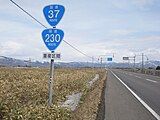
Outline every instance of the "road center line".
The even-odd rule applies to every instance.
[[[127,88],[138,101],[151,113],[157,120],[160,120],[160,116],[150,107],[135,93],[131,90],[132,89],[128,87],[117,75],[110,70],[113,75]]]
[[[158,82],[150,79],[145,79],[148,81],[156,83]]]

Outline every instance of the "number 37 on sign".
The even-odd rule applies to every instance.
[[[62,18],[64,14],[65,10],[64,6],[60,5],[48,5],[50,6],[46,6],[43,10],[44,15],[47,21],[51,26],[55,26],[59,23]]]

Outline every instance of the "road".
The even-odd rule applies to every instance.
[[[106,84],[105,97],[105,120],[160,120],[160,77],[130,72],[119,70],[114,70],[116,69],[112,70],[108,70],[108,76]]]

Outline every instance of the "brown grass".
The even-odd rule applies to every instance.
[[[95,83],[91,90],[89,91],[84,99],[83,105],[82,103],[77,110],[72,114],[72,120],[96,120],[96,118],[98,110],[98,106],[100,103],[102,92],[103,88],[105,83],[106,77],[105,71],[103,71],[103,75],[101,72],[101,79]]]
[[[47,107],[48,91],[48,75],[49,71],[48,69],[38,68],[0,68],[0,119],[2,118],[8,120],[8,119],[19,120],[23,119],[28,120],[28,119],[35,120],[40,120],[44,119],[51,120],[67,120],[71,119],[71,111],[60,107],[59,108],[58,104],[66,99],[66,96],[73,93],[74,92],[78,92],[80,91],[86,93],[88,90],[87,85],[86,83],[94,77],[96,73],[100,73],[100,70],[96,70],[94,71],[91,69],[56,69],[55,72],[54,89],[54,103],[52,107]]]

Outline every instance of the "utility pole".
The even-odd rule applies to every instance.
[[[135,64],[136,54],[134,57],[134,70],[135,68]]]
[[[101,68],[103,67],[102,61],[103,63],[103,58],[104,56],[106,61],[107,54],[103,55],[100,55],[98,60],[100,60]],[[109,53],[112,54],[112,58],[110,59],[112,59],[116,56],[115,55],[114,53]],[[111,60],[111,61],[112,61],[113,60]]]
[[[94,57],[92,55],[92,68],[94,68]]]
[[[31,58],[29,58],[28,62],[28,64],[29,62],[28,67],[31,67]]]
[[[101,65],[101,70],[102,68],[102,56],[100,59]]]
[[[142,53],[142,74],[144,71],[144,53]]]

